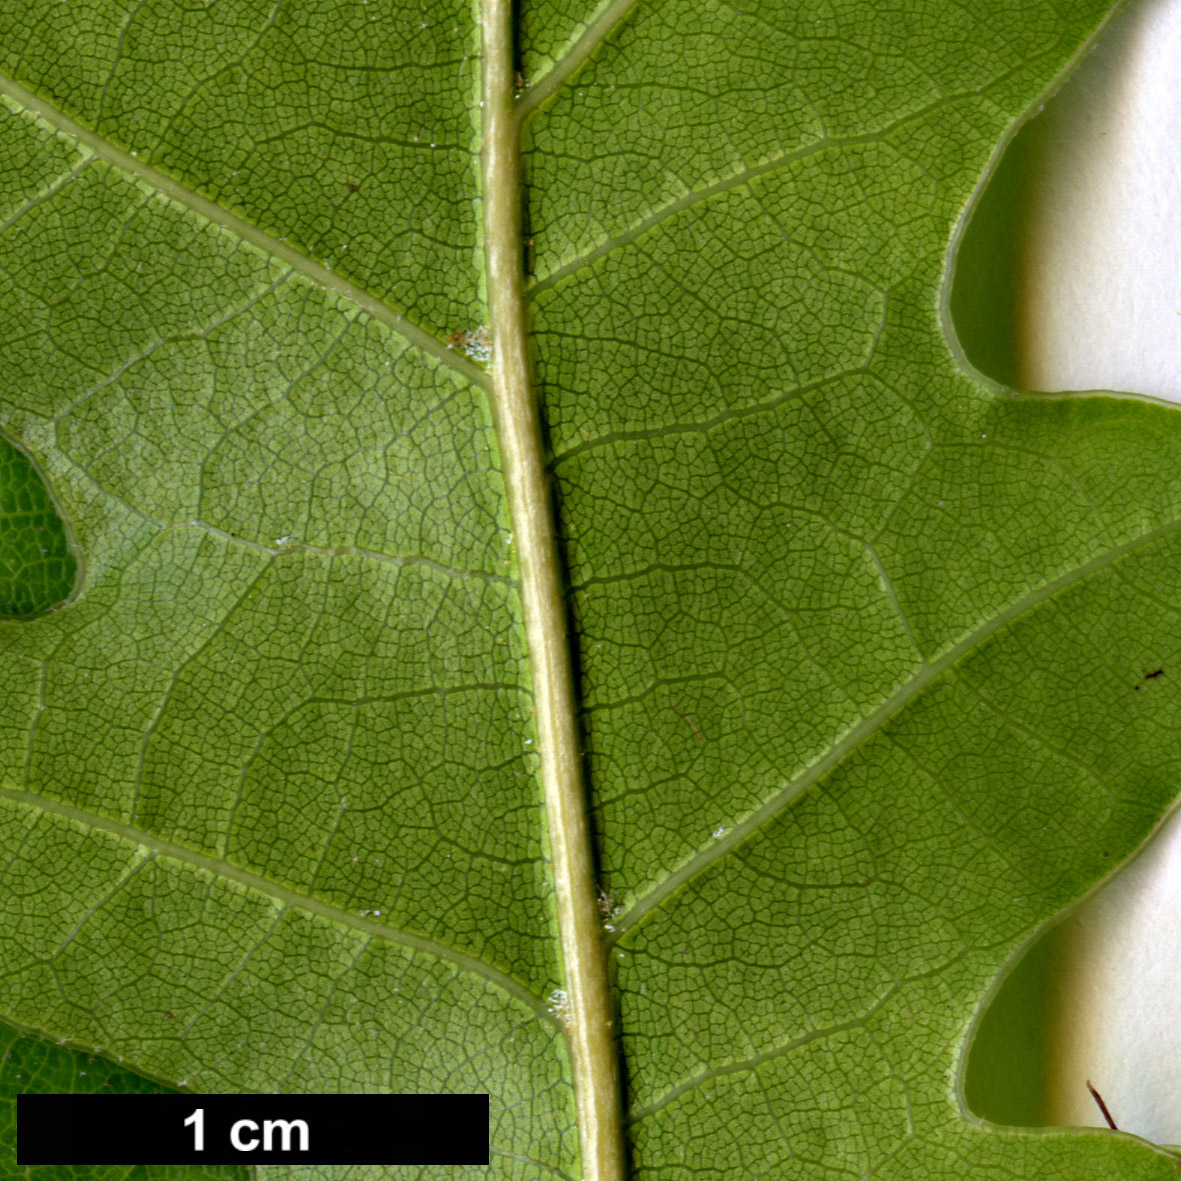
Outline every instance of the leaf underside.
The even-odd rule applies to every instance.
[[[60,1170],[44,1166],[25,1169],[14,1169],[17,1143],[16,1098],[23,1093],[63,1093],[92,1095],[167,1094],[172,1090],[153,1083],[128,1070],[102,1058],[70,1049],[0,1026],[0,1159],[4,1177],[17,1176],[33,1181],[46,1181],[59,1177],[83,1177],[90,1181],[127,1181],[129,1169],[117,1167]],[[156,1167],[149,1170],[153,1181],[245,1181],[246,1169],[226,1167]]]
[[[1044,923],[1133,852],[1175,797],[1181,677],[1131,687],[1181,656],[1181,437],[1173,411],[1124,399],[1025,400],[977,381],[952,355],[941,310],[950,240],[999,143],[1100,25],[1106,0],[1001,4],[654,0],[615,10],[587,61],[540,102],[525,125],[534,353],[555,482],[628,1092],[632,1165],[636,1178],[1175,1178],[1174,1159],[1130,1137],[997,1130],[968,1115],[956,1095],[967,1033],[999,970]],[[469,6],[434,0],[132,2],[0,2],[0,286],[0,427],[37,465],[14,463],[61,537],[37,604],[0,623],[0,933],[5,971],[0,1017],[196,1091],[490,1091],[493,1110],[491,1178],[576,1177],[580,1169],[563,1036],[550,994],[561,985],[514,553],[485,375],[444,342],[484,324],[479,213],[479,30]],[[598,13],[572,0],[522,5],[522,74],[542,89]]]

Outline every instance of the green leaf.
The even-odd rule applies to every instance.
[[[26,1181],[56,1181],[60,1178],[81,1181],[245,1181],[246,1170],[228,1167],[145,1167],[130,1169],[122,1167],[56,1168],[45,1166],[15,1169],[16,1141],[16,1097],[22,1093],[117,1094],[171,1094],[174,1090],[148,1081],[112,1062],[0,1026],[0,1159],[5,1177],[19,1177]]]
[[[6,440],[0,437],[0,554],[0,618],[23,618],[39,614],[63,603],[72,590],[76,576],[76,560],[70,549],[65,525],[54,505],[44,482],[27,455]]]
[[[621,1179],[614,1095],[625,1077],[631,1176],[1121,1179],[1175,1178],[1175,1158],[1126,1135],[996,1129],[966,1109],[959,1084],[972,1027],[1001,970],[1048,920],[1133,852],[1175,797],[1181,677],[1140,678],[1179,659],[1181,437],[1173,411],[1123,398],[1022,398],[971,373],[948,331],[949,246],[1001,143],[1101,25],[1106,0],[975,5],[611,0],[603,6],[525,0],[514,46],[509,0],[470,7],[436,0],[8,1],[0,4],[3,348],[0,425],[36,464],[83,573],[76,588],[63,555],[27,619],[0,621],[3,1018],[197,1091],[489,1091],[493,1104],[491,1177]]]

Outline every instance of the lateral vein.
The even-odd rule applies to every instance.
[[[311,914],[357,931],[375,939],[401,946],[449,961],[461,969],[481,976],[519,1001],[550,1024],[555,1022],[547,1002],[503,971],[474,956],[427,937],[400,930],[284,886],[226,861],[161,838],[136,827],[33,792],[0,786],[0,798],[107,833],[159,856],[206,872],[271,897],[285,906]]]
[[[286,242],[265,232],[243,218],[92,131],[10,77],[0,74],[0,91],[58,131],[77,141],[97,157],[184,207],[225,228],[263,252],[290,265],[297,273],[348,301],[469,382],[486,390],[491,385],[488,373],[375,296]]]
[[[638,5],[639,0],[610,0],[592,20],[564,56],[560,59],[523,94],[516,104],[517,116],[523,121],[548,98],[565,84],[568,80]]]
[[[790,782],[786,783],[764,804],[667,875],[614,921],[613,943],[683,885],[747,840],[890,722],[929,685],[1010,623],[1063,591],[1145,547],[1181,531],[1179,519],[1110,550],[1021,597],[931,661],[924,663],[919,671],[863,720],[848,730],[827,753]]]

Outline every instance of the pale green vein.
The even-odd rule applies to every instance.
[[[663,1109],[682,1095],[720,1077],[756,1071],[762,1066],[809,1044],[864,1027],[897,992],[897,986],[893,986],[862,1015],[844,1022],[812,1031],[790,1039],[770,1049],[741,1060],[710,1067],[680,1082],[648,1104],[634,1108],[628,1123],[633,1125]]]
[[[637,6],[640,0],[611,0],[587,26],[582,34],[564,55],[521,96],[516,105],[516,115],[522,122],[548,98],[564,85],[571,76],[576,73],[591,55],[630,14]]]
[[[870,132],[844,137],[823,135],[807,145],[740,169],[700,189],[689,190],[680,197],[660,207],[629,229],[609,237],[585,253],[574,258],[532,284],[527,291],[530,300],[571,274],[592,264],[604,256],[630,244],[664,221],[687,209],[721,194],[741,187],[759,178],[827,151],[878,144],[885,145],[888,138],[909,125],[965,99],[979,98],[1002,86],[1016,71],[1003,73],[994,83],[975,92],[949,95],[911,112]]]
[[[100,159],[180,205],[221,226],[263,252],[286,263],[306,278],[348,301],[401,336],[406,341],[481,388],[488,389],[491,381],[485,371],[370,293],[284,241],[269,234],[163,172],[93,132],[11,78],[0,74],[0,92],[42,120],[46,125],[81,144]]]
[[[210,334],[249,312],[273,295],[290,280],[294,272],[288,271],[248,294],[241,304],[230,308],[208,323],[185,331],[167,334],[159,337],[122,360],[101,380],[97,382],[75,399],[54,412],[53,420],[59,423],[66,420],[92,399],[120,381],[130,370],[152,356],[154,352],[166,345],[186,340],[207,340]],[[94,164],[97,158],[92,156],[75,172],[79,174],[87,167]]]
[[[494,1143],[489,1143],[489,1150],[490,1154],[497,1156],[536,1168],[567,1181],[575,1181],[570,1175],[553,1165],[524,1154],[509,1151],[500,1147]]]
[[[442,959],[467,972],[480,976],[529,1008],[535,1015],[560,1028],[562,1024],[551,1011],[547,1000],[536,995],[505,972],[476,957],[429,938],[400,930],[291,889],[223,860],[177,844],[130,825],[36,793],[0,786],[0,798],[109,834],[159,856],[228,881],[232,881],[290,907],[361,933],[369,937]]]
[[[337,975],[317,1013],[315,1020],[309,1023],[303,1044],[297,1053],[293,1053],[291,1068],[280,1082],[279,1091],[294,1087],[293,1078],[303,1059],[315,1052],[317,1035],[328,1019],[337,995],[343,982],[356,970],[357,966],[370,948],[370,944],[366,943],[362,945],[346,967]],[[227,990],[224,983],[222,989]]]
[[[110,904],[131,882],[151,858],[146,857],[128,865],[110,887],[96,900],[87,907],[74,925],[57,946],[50,958],[61,956],[68,947],[86,927],[97,913]]]
[[[66,185],[76,180],[93,162],[93,156],[83,160],[55,179],[36,193],[24,200],[0,221],[0,233],[5,232],[35,208],[56,196]]]
[[[881,589],[896,615],[916,652],[922,657],[922,647],[898,598],[891,578],[885,566],[873,545],[867,542],[864,547],[877,573]]]
[[[588,815],[565,599],[539,407],[533,381],[528,311],[523,291],[521,126],[512,103],[515,21],[514,0],[482,0],[483,94],[482,203],[487,295],[494,353],[492,398],[506,493],[520,573],[522,615],[529,665],[553,888],[553,902],[563,962],[567,1043],[576,1106],[583,1181],[624,1181],[627,1171],[622,1122],[622,1083],[607,960],[597,906],[592,827]]]
[[[614,932],[608,937],[613,943],[682,886],[751,837],[882,728],[950,668],[1010,623],[1063,591],[1153,543],[1181,532],[1181,519],[1110,550],[1020,598],[945,651],[938,659],[925,663],[918,673],[858,724],[846,732],[830,751],[782,788],[762,806],[690,858],[640,898],[614,922]]]
[[[515,587],[519,584],[511,576],[484,570],[455,567],[421,555],[404,555],[385,553],[351,545],[329,546],[305,544],[291,538],[277,538],[271,545],[233,533],[200,520],[160,523],[162,529],[173,530],[188,528],[196,529],[231,545],[241,546],[270,558],[276,558],[298,554],[310,554],[327,558],[352,557],[396,567],[413,567],[427,569],[457,580],[475,580]]]
[[[220,996],[227,994],[235,983],[248,969],[259,951],[265,948],[280,928],[285,912],[279,912],[273,919],[264,933],[258,937],[220,984],[218,992],[210,997],[181,1029],[179,1035],[180,1040],[188,1039],[195,1028],[217,1004]],[[352,969],[363,955],[369,944],[363,944],[361,948],[353,957],[347,971]],[[327,998],[326,1004],[331,1004],[331,998]]]
[[[759,177],[824,152],[858,144],[865,144],[880,141],[880,132],[869,135],[844,139],[820,139],[804,147],[737,171],[701,189],[688,190],[679,198],[662,206],[624,232],[607,238],[597,246],[570,261],[531,285],[528,290],[529,297],[533,298],[575,272],[591,265],[602,257],[628,245],[676,214],[730,190],[741,187]]]
[[[839,371],[813,382],[793,387],[768,399],[719,411],[707,419],[699,421],[674,421],[651,427],[609,431],[583,440],[552,456],[551,463],[553,468],[585,452],[616,444],[651,439],[660,439],[679,434],[707,434],[727,422],[770,412],[787,402],[797,400],[809,393],[827,389],[852,376],[863,374],[874,376],[866,367],[859,367]],[[828,523],[828,518],[820,517]]]

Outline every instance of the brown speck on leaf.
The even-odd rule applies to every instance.
[[[477,361],[484,362],[491,360],[492,348],[492,336],[488,326],[482,325],[473,329],[451,331],[442,341],[448,349],[459,348],[468,356]]]
[[[1158,668],[1144,674],[1144,679],[1148,680],[1157,678],[1163,675],[1164,671],[1163,668]]]
[[[683,712],[669,701],[666,706],[675,714],[690,726],[699,745],[706,745],[706,740],[700,729],[694,719],[689,715]]]

